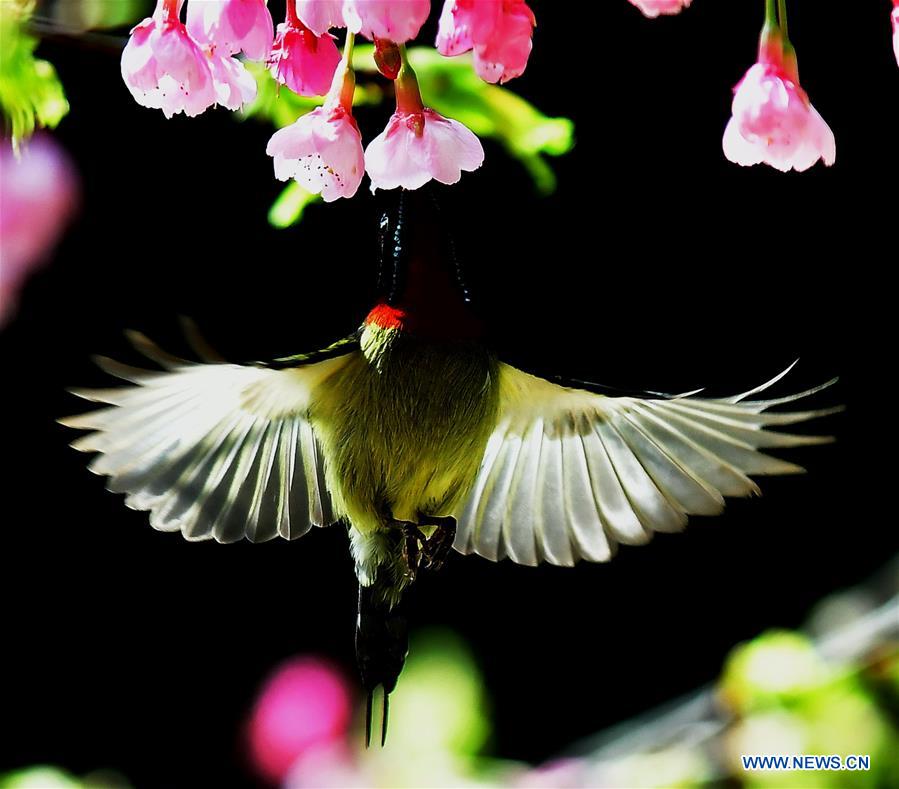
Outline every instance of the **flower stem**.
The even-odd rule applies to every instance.
[[[180,4],[179,0],[162,0],[162,6],[164,17],[169,21],[178,21],[180,16]]]
[[[395,82],[397,109],[402,112],[413,113],[421,113],[423,106],[420,91],[416,74],[409,61],[405,44],[399,44],[401,66]]]
[[[777,20],[775,0],[765,0],[765,27],[777,27]]]
[[[352,61],[354,46],[355,34],[348,31],[344,47],[342,60],[336,71],[329,96],[336,97],[338,102],[346,112],[351,113],[355,91],[355,74],[352,65]]]
[[[285,7],[286,5],[286,21],[290,27],[304,27],[296,12],[295,0],[286,0]]]
[[[788,41],[788,28],[786,4],[786,0],[777,0],[778,10],[779,24],[785,41]]]
[[[346,38],[343,50],[343,60],[351,67],[354,48],[355,37],[355,33],[348,31],[347,32]]]

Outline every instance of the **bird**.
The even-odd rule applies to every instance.
[[[338,522],[346,527],[359,585],[355,646],[362,684],[367,693],[366,745],[371,737],[373,693],[381,688],[381,745],[386,739],[388,703],[408,653],[408,624],[401,601],[421,569],[440,569],[452,551],[527,565],[608,561],[620,545],[643,545],[657,532],[680,532],[691,515],[718,515],[726,498],[758,495],[757,476],[800,473],[804,468],[763,451],[826,443],[832,437],[793,434],[776,429],[825,416],[841,408],[770,411],[816,394],[837,380],[780,398],[756,398],[784,377],[791,368],[749,391],[725,398],[701,398],[702,389],[678,394],[621,395],[582,381],[578,387],[531,374],[502,361],[489,342],[485,320],[476,309],[440,203],[426,189],[401,192],[381,216],[379,296],[358,330],[319,351],[246,365],[227,362],[191,332],[200,362],[168,355],[141,334],[129,333],[133,345],[161,369],[147,370],[100,357],[97,364],[127,385],[70,391],[104,407],[58,421],[85,432],[71,446],[97,455],[89,465],[132,509],[148,511],[151,527],[195,540],[262,542],[279,536],[290,540]]]

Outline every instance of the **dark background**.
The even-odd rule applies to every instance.
[[[457,556],[440,575],[422,577],[412,601],[415,624],[450,626],[470,641],[485,672],[496,723],[492,754],[534,761],[550,757],[575,740],[712,680],[731,646],[772,626],[796,627],[820,597],[865,580],[897,550],[891,468],[878,455],[893,433],[892,402],[895,241],[899,75],[889,42],[889,4],[791,1],[791,28],[805,88],[838,137],[838,164],[797,175],[728,164],[719,149],[733,85],[753,60],[763,3],[698,0],[681,17],[648,21],[623,0],[578,6],[534,0],[538,24],[529,70],[511,86],[549,114],[575,118],[578,146],[557,164],[559,192],[538,198],[523,170],[488,142],[486,164],[447,193],[472,279],[508,358],[522,365],[618,385],[674,391],[705,385],[721,395],[751,387],[802,357],[779,393],[841,375],[840,385],[815,399],[821,406],[843,401],[849,410],[819,427],[838,436],[838,444],[791,454],[810,469],[806,477],[764,480],[762,500],[733,502],[722,519],[694,519],[686,533],[622,551],[610,565],[531,569]],[[49,761],[79,772],[112,766],[141,786],[241,785],[250,781],[238,746],[241,724],[261,678],[282,658],[304,650],[328,655],[352,673],[355,581],[342,529],[316,530],[298,543],[191,544],[149,528],[146,514],[128,511],[67,445],[73,435],[52,421],[81,407],[63,388],[105,381],[88,359],[95,352],[135,362],[121,331],[137,327],[176,353],[184,351],[176,316],[193,315],[215,347],[234,359],[268,358],[320,346],[357,325],[373,298],[376,204],[364,185],[356,199],[312,207],[299,227],[274,232],[264,216],[279,189],[264,147],[272,129],[219,111],[173,120],[135,105],[121,81],[116,54],[54,41],[40,51],[57,65],[73,106],[57,135],[77,159],[84,181],[83,212],[49,266],[26,287],[18,318],[2,335],[5,458],[2,571],[4,663],[0,684],[4,723],[0,767]],[[359,115],[366,141],[382,129],[387,107]]]

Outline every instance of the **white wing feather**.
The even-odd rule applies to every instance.
[[[346,356],[284,370],[226,364],[196,364],[167,355],[138,334],[131,338],[141,351],[167,369],[163,371],[140,370],[105,359],[98,360],[104,370],[135,385],[125,387],[74,391],[82,398],[112,406],[60,420],[69,427],[93,431],[72,443],[77,450],[99,453],[88,468],[109,478],[109,490],[127,494],[126,504],[133,509],[150,511],[151,526],[161,531],[180,531],[186,539],[232,542],[245,537],[256,542],[280,536],[291,540],[306,533],[312,525],[326,526],[335,520],[325,482],[322,454],[307,415],[313,387],[345,362]]]
[[[770,400],[746,400],[777,382],[785,373],[750,391],[727,399],[609,397],[553,384],[501,364],[499,417],[470,495],[456,514],[457,522],[456,549],[463,553],[476,553],[493,560],[508,556],[520,564],[534,565],[542,561],[569,566],[579,559],[602,562],[611,558],[617,544],[643,544],[654,532],[681,531],[690,515],[714,515],[722,512],[725,497],[744,497],[760,492],[750,475],[801,473],[801,467],[759,451],[764,448],[784,448],[828,442],[831,438],[775,432],[767,428],[797,423],[835,412],[840,408],[768,414],[765,409],[807,397],[834,382],[787,397]]]

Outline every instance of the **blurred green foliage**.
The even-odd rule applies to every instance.
[[[796,632],[772,631],[734,649],[729,657],[718,686],[720,698],[737,717],[726,736],[726,746],[734,774],[747,787],[794,787],[798,785],[821,788],[890,786],[899,776],[899,734],[887,711],[882,690],[876,690],[872,670],[894,677],[899,658],[895,652],[878,666],[840,665],[825,662],[806,637]],[[793,772],[766,770],[742,772],[740,760],[741,754],[797,754],[853,756],[870,755],[870,770]]]
[[[52,21],[58,26],[70,33],[99,29],[107,29],[130,26],[152,11],[153,3],[146,0],[62,0],[51,7]]]
[[[308,205],[321,199],[320,195],[310,192],[295,181],[291,181],[284,189],[272,205],[268,214],[268,221],[274,228],[285,228],[300,221],[305,210]]]
[[[426,104],[442,114],[461,122],[480,137],[494,140],[527,169],[539,193],[550,194],[556,187],[556,176],[546,157],[560,156],[570,151],[574,144],[574,124],[569,118],[550,118],[524,99],[505,88],[483,82],[474,71],[470,56],[446,58],[430,47],[414,47],[409,50],[409,58],[416,72]],[[248,62],[247,66],[256,78],[258,91],[256,100],[243,111],[243,116],[267,119],[279,128],[289,125],[322,103],[323,99],[302,97],[278,85],[263,65]],[[353,65],[359,78],[353,104],[359,106],[374,106],[393,100],[391,85],[377,79],[372,45],[359,45],[354,50]],[[276,227],[285,227],[299,220],[310,199],[303,200],[291,184],[284,191],[270,211],[269,218]],[[289,206],[296,210],[292,215]]]
[[[28,34],[25,29],[34,7],[32,0],[0,0],[0,105],[15,148],[39,126],[54,128],[70,110],[64,91],[52,63],[34,57],[34,52],[39,40]]]

